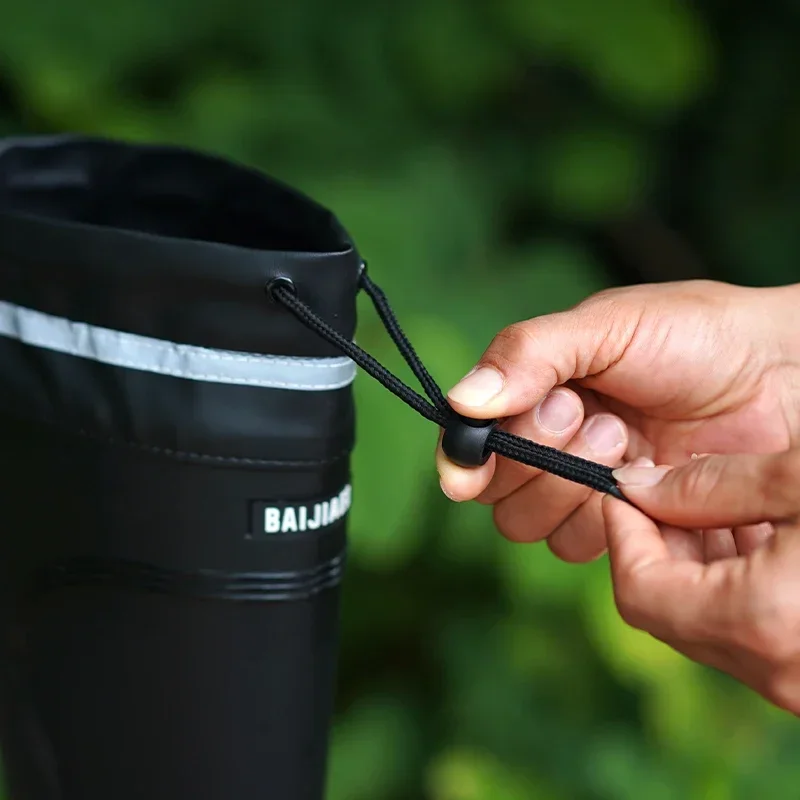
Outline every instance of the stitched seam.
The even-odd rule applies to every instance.
[[[210,454],[172,449],[130,440],[104,436],[90,432],[84,429],[77,429],[73,432],[88,439],[116,446],[120,445],[146,451],[158,455],[164,455],[170,457],[193,459],[218,463],[226,463],[265,466],[294,467],[302,467],[326,465],[336,462],[349,455],[349,450],[344,449],[335,455],[327,459],[295,460],[260,459],[256,458]],[[53,425],[67,434],[73,431]]]
[[[309,467],[332,464],[348,456],[348,450],[343,450],[329,459],[293,460],[275,460],[233,456],[225,456],[177,450],[125,440],[118,440],[108,437],[101,437],[82,431],[77,431],[80,435],[113,445],[122,445],[169,457],[226,463],[262,466],[291,467]]]
[[[121,446],[175,459],[182,459],[215,463],[254,466],[271,466],[285,468],[303,468],[321,466],[329,466],[351,456],[351,448],[343,448],[328,458],[320,459],[296,460],[264,459],[249,457],[213,454],[181,450],[153,445],[138,441],[118,438],[95,433],[83,428],[68,428],[48,419],[25,417],[28,423],[47,427],[53,429],[66,436],[75,435],[96,442],[113,446]]]

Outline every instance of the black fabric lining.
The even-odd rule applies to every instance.
[[[360,258],[348,233],[330,211],[296,190],[246,166],[178,147],[124,143],[97,138],[70,135],[0,139],[0,299],[60,317],[120,331],[209,348],[279,356],[330,357],[341,354],[299,323],[278,304],[265,304],[263,289],[268,280],[287,275],[303,288],[305,298],[352,339],[356,323],[357,280]]]
[[[57,219],[68,222],[136,231],[174,238],[229,244],[250,249],[322,253],[346,251],[352,244],[331,213],[294,190],[245,166],[232,164],[214,156],[193,152],[179,147],[124,144],[103,139],[65,136],[55,139],[10,140],[0,152],[0,204],[19,214]]]

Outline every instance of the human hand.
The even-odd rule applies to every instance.
[[[685,464],[694,453],[777,452],[800,440],[800,421],[795,394],[800,383],[800,338],[796,333],[797,286],[754,290],[706,280],[615,289],[595,295],[571,310],[511,325],[497,336],[479,362],[480,371],[472,373],[450,391],[448,398],[456,412],[478,419],[503,418],[505,430],[613,467],[636,458],[674,465]],[[599,493],[494,455],[482,468],[462,469],[446,459],[439,446],[436,457],[443,490],[452,500],[474,500],[494,506],[495,525],[510,540],[530,542],[547,538],[552,551],[563,560],[578,562],[593,560],[606,550]]]
[[[647,632],[692,659],[728,673],[780,707],[800,717],[800,447],[776,454],[762,455],[710,456],[681,467],[626,467],[616,472],[622,491],[642,511],[610,496],[602,500],[615,598],[621,616],[628,624]]]

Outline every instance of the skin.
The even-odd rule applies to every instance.
[[[526,543],[546,539],[557,556],[569,561],[588,561],[608,550],[616,603],[622,618],[696,661],[727,672],[781,708],[800,716],[800,413],[795,398],[800,382],[800,339],[794,329],[800,286],[752,289],[699,280],[602,292],[568,311],[511,326],[497,336],[477,365],[490,371],[471,374],[448,394],[455,411],[476,418],[500,418],[509,431],[618,468],[613,474],[633,506],[495,456],[482,468],[462,469],[449,462],[438,447],[437,460],[443,491],[453,500],[475,499],[493,505],[496,525],[510,539]],[[545,414],[546,399],[558,399]]]
[[[775,453],[800,443],[800,419],[794,398],[800,383],[800,339],[795,333],[800,286],[752,289],[711,281],[694,281],[622,288],[599,293],[570,310],[511,325],[497,335],[478,363],[478,389],[500,389],[492,398],[477,396],[474,371],[447,394],[453,409],[469,418],[502,418],[505,430],[614,467],[636,460],[677,466],[688,463],[695,454]],[[443,492],[454,501],[476,500],[493,506],[496,526],[509,539],[521,542],[547,541],[552,551],[565,561],[584,562],[597,558],[607,550],[601,497],[595,492],[493,455],[483,467],[465,470],[449,462],[437,447],[437,463]],[[700,543],[709,557],[746,551],[760,543],[770,530],[768,525],[744,525],[705,531]],[[561,410],[551,431],[543,424],[545,404],[556,398]],[[566,423],[571,404],[575,415]]]
[[[797,579],[800,572],[800,447],[776,454],[760,455],[710,456],[681,467],[627,467],[618,471],[619,485],[640,510],[609,496],[602,501],[615,599],[621,616],[628,624],[648,632],[691,659],[728,673],[779,707],[800,717],[800,590]],[[709,559],[698,544],[696,529],[747,526],[769,523],[774,533],[744,552]]]

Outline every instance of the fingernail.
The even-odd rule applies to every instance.
[[[588,421],[584,434],[589,447],[598,455],[605,455],[617,449],[625,441],[625,433],[621,421],[611,415],[599,415]]]
[[[577,401],[571,393],[557,389],[552,391],[541,401],[536,412],[536,418],[543,428],[553,433],[561,433],[574,424],[580,414],[580,409]]]
[[[650,459],[646,457],[637,457],[637,458],[628,463],[626,466],[637,467],[655,467],[655,462]]]
[[[444,481],[440,478],[440,486],[441,490],[446,497],[450,500],[454,502],[459,502],[456,498],[452,496],[445,486]]]
[[[613,471],[613,475],[619,484],[626,486],[653,486],[659,483],[669,470],[668,467],[661,466],[657,467],[635,466],[630,464]]]
[[[448,396],[451,400],[466,406],[477,407],[485,405],[502,391],[504,384],[504,378],[498,371],[489,367],[480,367],[471,372],[449,391]]]

